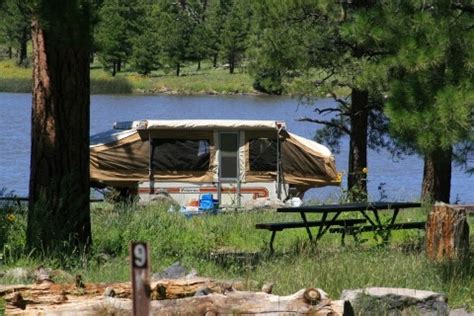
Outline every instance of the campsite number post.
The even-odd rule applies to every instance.
[[[150,308],[150,294],[149,273],[150,269],[149,258],[149,251],[148,244],[144,242],[132,242],[130,246],[130,255],[132,267],[132,285],[133,307],[133,316],[148,316]]]

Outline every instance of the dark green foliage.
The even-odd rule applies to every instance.
[[[263,92],[268,94],[272,94],[281,95],[283,91],[282,76],[278,69],[266,68],[268,69],[258,69],[253,76],[254,77],[253,88],[258,91]]]
[[[374,148],[394,146],[385,135],[387,131],[387,123],[382,111],[382,88],[372,77],[367,75],[374,62],[378,59],[376,52],[377,48],[355,36],[347,36],[346,28],[352,25],[358,16],[348,4],[331,1],[298,1],[268,0],[254,5],[256,20],[251,55],[255,56],[251,72],[256,80],[254,86],[260,90],[278,92],[286,87],[299,86],[296,90],[305,97],[304,101],[315,107],[315,115],[301,120],[323,125],[316,135],[317,140],[326,144],[337,150],[341,137],[350,136],[348,176],[348,188],[364,193],[366,189],[366,174],[361,171],[367,167],[367,146]],[[333,107],[321,108],[314,104],[314,95],[330,95],[336,103]],[[363,10],[369,10],[370,3],[360,2]]]
[[[162,57],[163,63],[174,69],[179,77],[181,65],[188,60],[190,51],[190,43],[193,31],[196,23],[193,19],[193,9],[186,1],[178,2],[160,1],[160,9],[161,13],[159,17],[159,32],[161,40],[162,52]]]
[[[142,6],[138,5],[138,0],[134,1],[116,0],[104,0],[104,1],[98,12],[98,18],[99,22],[95,28],[95,40],[98,51],[99,60],[103,64],[104,68],[111,70],[113,75],[120,70],[121,66],[132,54],[132,39],[142,27],[138,25],[138,19],[141,19],[143,14]]]
[[[143,3],[143,8],[144,16],[141,17],[141,27],[133,39],[132,38],[133,49],[131,61],[136,71],[140,74],[147,75],[151,73],[151,71],[156,70],[160,67],[160,38],[158,34],[157,21],[159,18],[159,14],[157,8],[151,4],[147,3]]]
[[[224,23],[220,41],[220,52],[223,58],[229,65],[229,72],[234,74],[234,70],[246,49],[248,44],[247,39],[249,32],[251,15],[251,11],[247,1],[234,1],[230,7]]]
[[[415,0],[402,2],[385,2],[375,6],[373,14],[366,19],[362,19],[364,13],[360,13],[360,18],[355,20],[350,30],[356,35],[362,24],[370,24],[375,31],[366,35],[366,40],[375,47],[383,45],[390,54],[384,55],[379,61],[376,72],[386,77],[388,96],[386,112],[390,119],[390,129],[392,134],[398,141],[425,156],[425,166],[423,192],[425,198],[433,198],[449,202],[450,180],[450,171],[446,172],[451,164],[451,153],[453,146],[461,142],[465,143],[464,149],[471,147],[474,137],[473,124],[474,98],[473,86],[474,82],[473,61],[474,38],[472,10],[463,11],[461,3],[457,5],[447,1],[440,1],[427,4]]]
[[[30,9],[27,5],[26,1],[6,0],[0,2],[0,44],[17,50],[18,64],[26,66],[28,64],[27,57],[27,42],[31,37],[30,31],[31,19],[31,14]]]

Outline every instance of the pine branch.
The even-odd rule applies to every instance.
[[[320,114],[331,113],[335,112],[343,114],[343,110],[340,108],[329,108],[321,109],[315,108],[314,111],[315,113]]]
[[[333,121],[327,121],[309,118],[307,117],[303,117],[298,119],[297,120],[297,121],[302,122],[309,122],[323,125],[331,127],[338,129],[342,131],[348,135],[352,134],[351,133],[350,129],[349,129],[345,126],[343,124],[339,124]]]
[[[349,102],[343,99],[338,97],[336,93],[333,91],[331,91],[329,92],[332,98],[339,104],[340,104],[344,111],[342,111],[342,115],[349,115],[350,109],[350,107]]]

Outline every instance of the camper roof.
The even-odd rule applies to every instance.
[[[197,120],[144,120],[140,122],[138,129],[146,129],[150,130],[163,129],[233,129],[266,130],[277,130],[282,128],[285,129],[286,125],[284,121],[261,120]]]

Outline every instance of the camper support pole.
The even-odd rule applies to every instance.
[[[280,135],[280,129],[278,129],[276,139],[277,137],[277,198],[281,200],[281,190],[282,192],[281,183],[281,162],[280,143],[280,138],[279,133]]]
[[[239,131],[238,134],[238,143],[237,162],[237,207],[241,208],[241,176],[240,159],[241,141],[241,131]]]
[[[153,167],[153,146],[151,137],[151,133],[149,130],[148,134],[149,148],[149,195],[154,194],[154,186]]]

